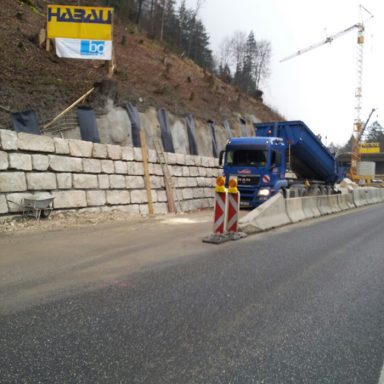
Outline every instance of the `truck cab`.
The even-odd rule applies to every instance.
[[[225,150],[220,155],[220,164],[223,164],[223,168],[227,183],[230,178],[237,178],[238,186],[241,198],[240,203],[242,207],[256,207],[280,191],[285,189],[288,183],[285,178],[286,168],[286,157],[287,147],[282,138],[274,137],[247,137],[245,138],[232,138],[228,143]]]

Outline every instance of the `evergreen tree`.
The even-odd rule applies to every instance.
[[[367,137],[366,138],[366,142],[371,143],[379,143],[380,145],[381,152],[383,152],[384,150],[384,128],[377,122],[379,121],[375,121],[368,129]]]

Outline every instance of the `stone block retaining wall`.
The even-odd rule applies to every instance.
[[[9,215],[20,211],[20,207],[15,203],[20,203],[22,199],[32,193],[49,192],[54,196],[54,210],[80,210],[100,212],[104,211],[117,210],[140,214],[148,214],[147,195],[144,180],[144,169],[141,148],[106,144],[99,144],[78,140],[65,139],[19,133],[8,130],[0,130],[0,215]],[[167,159],[176,191],[176,204],[181,211],[189,211],[212,206],[213,202],[215,179],[221,172],[216,158],[167,153]],[[148,156],[152,195],[155,213],[167,213],[167,200],[162,169],[155,151],[150,149]]]

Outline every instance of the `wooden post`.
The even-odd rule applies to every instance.
[[[148,165],[148,161],[147,148],[145,134],[142,128],[140,131],[140,136],[142,155],[143,159],[144,171],[145,184],[147,193],[148,205],[148,210],[150,215],[154,214],[153,204],[150,179]]]
[[[93,92],[94,88],[93,88],[88,91],[82,96],[58,115],[50,122],[43,126],[43,130],[48,128],[50,126],[56,121],[61,118],[61,117],[67,113],[77,105],[83,101],[89,94]]]

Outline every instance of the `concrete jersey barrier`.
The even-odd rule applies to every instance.
[[[306,218],[307,219],[309,219],[321,216],[321,214],[318,208],[317,200],[317,196],[308,196],[310,197],[305,197],[301,198],[302,200],[303,211]]]
[[[293,223],[305,220],[306,219],[306,215],[304,214],[302,198],[298,197],[299,198],[290,198],[286,199],[286,210],[287,214],[291,221]]]
[[[384,189],[375,189],[361,188],[353,191],[352,193],[321,196],[312,196],[297,198],[292,198],[284,199],[281,194],[277,194],[239,220],[239,229],[248,234],[260,232],[273,228],[300,221],[334,213],[353,208],[384,201]]]
[[[341,210],[346,210],[350,209],[355,208],[355,206],[353,200],[353,194],[351,193],[347,193],[349,194],[341,194],[337,195],[338,203]]]
[[[239,230],[248,234],[256,233],[291,223],[291,221],[286,212],[285,200],[281,194],[277,194],[239,220]]]

